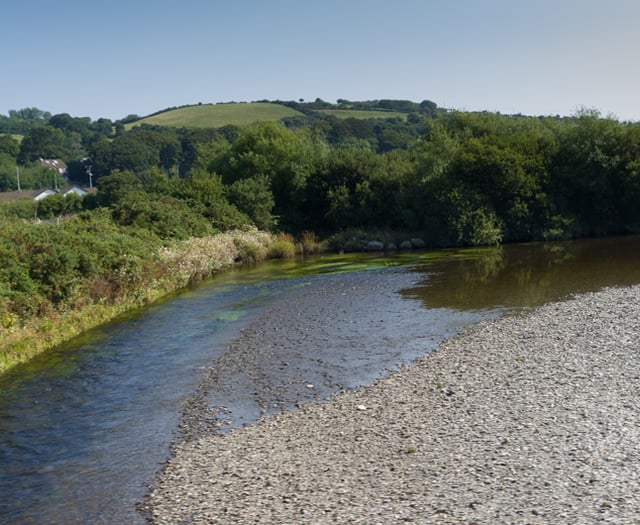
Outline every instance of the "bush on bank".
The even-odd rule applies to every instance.
[[[250,228],[183,240],[166,242],[142,230],[124,230],[99,213],[47,223],[3,221],[0,226],[0,372],[125,311],[141,306],[238,263],[265,259],[273,242],[273,235]]]

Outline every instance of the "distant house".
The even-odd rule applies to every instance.
[[[32,194],[33,199],[37,201],[39,201],[49,196],[57,194],[57,193],[54,189],[48,188],[43,189],[39,190]]]
[[[67,173],[67,166],[65,162],[59,159],[46,159],[40,158],[39,160],[40,164],[48,168],[55,170],[60,177],[66,177]]]
[[[60,190],[56,190],[51,188],[45,188],[34,192],[24,191],[0,192],[0,201],[15,201],[21,198],[29,197],[37,201],[41,200],[52,195],[59,194],[66,197],[66,196],[74,194],[82,197],[90,193],[96,193],[97,189],[95,188],[85,188],[75,185],[70,185]]]
[[[79,196],[82,197],[86,195],[91,192],[88,190],[86,190],[79,186],[75,185],[70,185],[60,190],[60,194],[61,194],[66,197],[67,195],[74,194]]]

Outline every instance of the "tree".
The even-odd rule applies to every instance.
[[[429,100],[424,100],[419,104],[420,109],[420,113],[431,117],[435,117],[437,109],[437,104]]]
[[[623,149],[624,139],[623,127],[615,120],[600,118],[598,113],[590,111],[581,111],[574,122],[563,127],[560,134],[558,151],[553,160],[552,187],[559,209],[569,216],[575,218],[582,235],[602,235],[625,232],[626,215],[626,210],[621,205],[626,199],[628,189],[626,177],[628,168],[634,164]],[[637,208],[637,201],[633,206]]]
[[[317,170],[310,176],[307,187],[306,207],[308,224],[311,229],[327,233],[351,227],[374,226],[379,216],[377,205],[387,206],[391,195],[382,195],[383,205],[375,197],[372,187],[379,181],[384,180],[387,174],[384,158],[369,149],[335,149],[324,160]]]
[[[35,107],[25,108],[18,110],[9,110],[9,116],[14,118],[27,120],[38,121],[47,121],[51,117],[51,113],[48,112]]]
[[[114,131],[114,126],[111,120],[104,118],[100,118],[92,123],[90,127],[95,134],[96,138],[103,137],[109,137],[113,135]]]
[[[263,174],[259,174],[250,177],[237,180],[227,187],[226,186],[225,193],[227,198],[239,211],[247,215],[258,228],[269,231],[274,229],[277,224],[277,219],[272,213],[275,202],[270,186],[270,182],[267,176]]]
[[[38,160],[40,158],[59,158],[66,161],[71,159],[71,152],[69,142],[66,135],[62,131],[51,126],[41,126],[30,130],[25,136],[20,146],[20,151],[17,159],[21,163]]]
[[[158,167],[167,171],[178,162],[181,149],[181,145],[174,133],[164,133],[147,129],[136,129],[116,137],[113,141],[101,140],[91,145],[89,152],[94,174],[99,177],[109,174],[113,170],[129,170],[139,174],[153,167]]]
[[[224,184],[231,185],[245,179],[256,179],[248,186],[255,186],[271,193],[275,213],[279,218],[281,227],[294,230],[300,227],[300,217],[303,212],[306,181],[312,168],[323,155],[326,150],[326,145],[323,140],[307,132],[293,132],[277,122],[262,122],[244,128],[237,139],[214,166],[222,175]],[[255,215],[247,212],[244,204],[237,204],[238,208],[254,219]],[[237,191],[245,185],[236,185],[232,193],[237,200]],[[265,187],[263,181],[268,183]]]
[[[48,121],[51,126],[66,132],[74,132],[79,133],[82,137],[86,137],[90,132],[91,121],[89,117],[80,118],[72,117],[66,113],[53,115]]]
[[[98,200],[100,205],[105,206],[111,206],[123,200],[128,193],[142,190],[142,183],[138,177],[131,171],[123,171],[115,170],[112,174],[101,178],[98,189]]]

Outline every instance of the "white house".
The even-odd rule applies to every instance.
[[[89,192],[82,188],[78,186],[74,185],[70,185],[60,190],[60,194],[61,194],[66,197],[67,195],[74,194],[79,196],[82,197],[88,194]]]
[[[33,199],[37,201],[39,201],[43,199],[52,195],[54,195],[58,192],[50,188],[44,188],[46,189],[39,190],[33,194]]]

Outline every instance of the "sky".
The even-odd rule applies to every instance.
[[[585,107],[622,120],[640,121],[640,0],[115,0],[97,2],[85,0],[4,0],[0,15],[0,46],[3,58],[0,64],[0,114],[28,107],[80,117],[119,119],[131,114],[143,116],[170,107],[201,103],[266,100],[364,100],[383,99],[430,100],[447,109],[533,115],[571,115]]]

